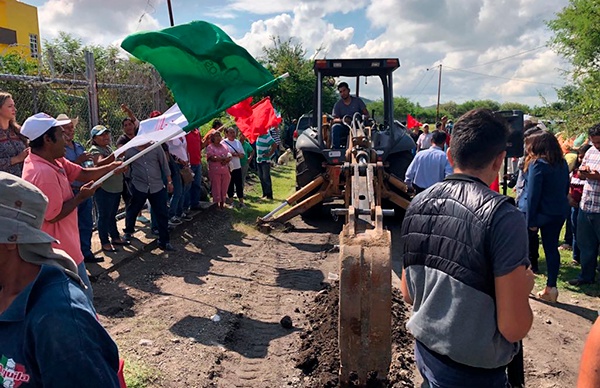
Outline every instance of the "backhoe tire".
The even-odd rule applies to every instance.
[[[298,190],[305,186],[311,182],[324,172],[324,169],[322,165],[325,160],[323,156],[319,154],[311,152],[304,152],[301,150],[297,150],[296,155],[296,189]],[[322,211],[323,203],[319,203],[301,214],[302,217],[307,218],[315,218],[322,217]],[[309,194],[312,195],[320,189],[318,188]]]
[[[389,165],[386,171],[402,181],[404,181],[406,173],[410,164],[414,158],[411,151],[402,151],[388,156],[386,161]],[[395,210],[395,219],[403,219],[406,210],[398,206],[393,202],[385,200],[383,204],[384,208],[391,208]],[[388,183],[388,187],[395,193],[405,198],[410,200],[410,196]]]

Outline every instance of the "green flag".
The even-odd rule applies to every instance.
[[[207,122],[229,107],[249,97],[274,86],[278,81],[243,48],[235,44],[225,32],[215,25],[200,21],[195,21],[190,23],[168,28],[160,31],[136,33],[127,37],[121,44],[122,48],[141,60],[151,63],[157,70],[174,95],[176,101],[189,123],[184,130],[189,131]]]

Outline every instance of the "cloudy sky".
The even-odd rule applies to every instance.
[[[442,102],[489,98],[500,101],[510,101],[541,105],[540,94],[550,101],[556,100],[555,88],[565,84],[560,70],[567,68],[567,64],[544,45],[551,35],[543,22],[551,19],[569,0],[301,0],[172,0],[176,24],[197,20],[205,20],[219,25],[253,55],[260,56],[262,47],[270,43],[270,36],[292,37],[303,43],[310,57],[321,47],[319,56],[353,58],[398,57],[403,66],[394,73],[395,94],[408,97],[426,106],[434,104],[437,98],[438,65],[442,63]],[[60,31],[68,31],[88,43],[117,44],[130,33],[167,27],[169,23],[166,0],[25,0],[28,4],[37,5],[42,38],[50,39]],[[361,85],[361,95],[374,99],[380,97],[381,89],[378,80],[371,79]]]

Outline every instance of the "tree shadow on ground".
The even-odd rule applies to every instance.
[[[178,251],[167,253],[158,250],[141,252],[138,256],[127,261],[126,265],[121,266],[111,274],[119,274],[115,279],[106,274],[101,275],[97,282],[93,285],[95,293],[94,304],[99,314],[111,317],[131,317],[135,316],[134,306],[138,300],[130,294],[129,289],[134,289],[147,293],[164,296],[184,297],[163,292],[156,282],[165,276],[182,278],[186,283],[198,285],[204,284],[203,278],[209,274],[214,260],[226,260],[233,257],[226,245],[249,246],[242,241],[246,234],[231,229],[230,218],[224,213],[220,213],[210,210],[196,219],[196,222],[184,224],[171,233],[171,241]]]
[[[294,328],[286,329],[276,322],[265,322],[223,310],[218,310],[217,314],[221,321],[215,322],[210,318],[188,315],[173,325],[169,330],[175,335],[187,338],[192,338],[206,346],[222,346],[247,358],[267,358],[270,342],[278,338],[284,337],[300,329]]]
[[[591,323],[595,322],[598,317],[598,311],[583,307],[575,305],[562,303],[560,302],[555,303],[547,302],[538,298],[530,296],[530,298],[540,303],[547,305],[547,306],[557,308],[571,313],[579,316],[590,321]]]

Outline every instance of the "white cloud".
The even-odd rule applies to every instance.
[[[324,21],[326,13],[325,9],[319,5],[312,3],[301,3],[294,8],[292,15],[285,13],[266,20],[261,20],[253,23],[250,32],[246,33],[238,42],[252,54],[260,57],[263,47],[272,45],[271,37],[278,37],[284,40],[294,38],[302,42],[309,55],[313,55],[318,49],[323,48],[321,55],[332,57],[339,56],[346,49],[354,34],[354,28],[337,29],[333,24]]]
[[[126,36],[136,31],[153,30],[161,27],[157,19],[151,15],[163,0],[153,0],[153,7],[149,7],[147,0],[104,0],[100,1],[80,0],[49,0],[38,9],[39,20],[43,38],[51,39],[57,36],[59,31],[67,32],[83,39],[86,43],[101,44],[119,43]],[[145,13],[140,21],[140,18],[145,9]]]
[[[271,45],[271,37],[292,38],[302,43],[311,57],[322,46],[321,56],[355,58],[380,57],[398,57],[403,65],[394,75],[396,95],[405,95],[429,106],[437,100],[437,70],[425,70],[441,62],[444,66],[442,82],[442,101],[461,101],[477,98],[488,98],[502,101],[513,100],[530,104],[539,104],[538,91],[550,100],[556,99],[554,87],[492,78],[480,75],[455,71],[450,67],[486,74],[553,84],[563,84],[558,68],[566,68],[565,63],[546,47],[517,57],[483,66],[471,66],[494,61],[544,45],[551,35],[543,21],[553,19],[555,13],[568,4],[568,0],[414,0],[354,0],[350,1],[328,0],[211,0],[213,5],[204,8],[202,14],[223,22],[219,26],[232,36],[253,55],[261,56],[263,47]],[[72,33],[89,43],[119,43],[127,35],[136,31],[162,28],[154,13],[165,0],[151,0],[152,7],[148,7],[148,0],[48,0],[38,9],[43,38],[53,38],[60,30]],[[336,22],[344,14],[357,10],[362,11],[364,16],[356,18],[350,27],[340,27]],[[381,87],[370,81],[368,85],[361,85],[361,94],[370,98],[380,97]],[[194,11],[195,0],[188,0],[190,13]],[[247,31],[247,20],[255,20]],[[145,8],[147,12],[140,23],[140,16]]]
[[[226,8],[235,10],[257,14],[274,14],[287,12],[291,12],[299,5],[315,6],[317,5],[323,8],[327,13],[338,12],[347,13],[365,7],[369,2],[366,0],[342,1],[338,0],[306,0],[302,1],[294,0],[279,0],[275,1],[269,0],[231,0]]]

